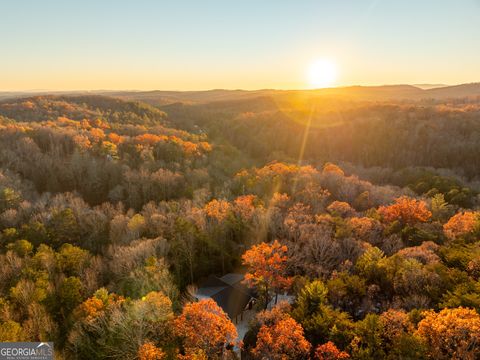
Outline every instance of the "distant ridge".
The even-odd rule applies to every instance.
[[[159,106],[176,103],[191,104],[202,104],[214,102],[246,100],[260,97],[297,96],[307,97],[336,98],[347,100],[383,101],[392,100],[417,100],[428,99],[439,100],[453,98],[475,97],[480,96],[480,82],[448,86],[440,84],[396,85],[364,86],[354,86],[327,88],[308,90],[278,90],[272,89],[250,90],[235,90],[217,89],[201,91],[165,91],[161,90],[145,91],[110,91],[106,90],[90,91],[61,91],[17,92],[0,92],[0,99],[15,98],[36,95],[54,94],[59,95],[79,95],[83,94],[96,95],[103,95],[128,100],[141,101],[152,105]]]
[[[456,98],[465,97],[480,96],[480,83],[476,82],[476,83],[463,84],[427,90],[428,94],[433,98]]]
[[[196,104],[223,101],[231,101],[244,100],[262,97],[273,97],[292,96],[334,98],[356,100],[381,101],[394,100],[414,100],[431,99],[438,100],[450,98],[459,98],[480,96],[480,83],[471,83],[452,86],[446,86],[427,84],[428,89],[423,89],[418,86],[410,85],[353,86],[307,90],[274,90],[270,89],[247,91],[249,90],[224,90],[220,89],[204,91],[170,91],[126,92],[122,91],[105,93],[105,95],[119,97],[124,99],[142,101],[155,105],[165,105],[173,103]]]

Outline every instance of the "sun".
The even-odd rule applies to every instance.
[[[308,80],[312,88],[322,88],[332,86],[335,82],[337,75],[337,69],[336,64],[332,61],[328,59],[318,59],[310,65],[308,72]]]

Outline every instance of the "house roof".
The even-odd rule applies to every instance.
[[[199,295],[205,297],[211,297],[216,294],[220,292],[226,288],[225,286],[218,286],[214,287],[207,287],[201,288],[197,290],[197,295]]]
[[[227,274],[220,278],[212,275],[208,277],[206,281],[202,283],[197,291],[196,296],[198,298],[210,297],[226,312],[231,319],[240,314],[241,314],[253,296],[252,291],[245,286],[242,282],[244,275],[231,273],[232,274]]]
[[[234,273],[230,273],[221,277],[220,280],[232,286],[239,283],[244,279],[244,275],[242,274]]]

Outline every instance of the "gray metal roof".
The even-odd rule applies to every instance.
[[[221,280],[230,285],[232,285],[236,284],[240,282],[244,279],[244,275],[242,274],[234,273],[230,273],[221,277],[220,280]]]
[[[225,275],[220,278],[212,275],[208,277],[198,289],[195,296],[199,299],[209,297],[213,299],[228,315],[232,319],[243,311],[253,296],[252,291],[245,286],[242,282],[244,278],[243,274],[230,273]]]
[[[198,295],[211,297],[215,294],[225,289],[227,287],[225,286],[221,287],[203,287],[198,289],[197,292]]]

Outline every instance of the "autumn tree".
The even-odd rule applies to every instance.
[[[56,255],[57,263],[58,266],[65,274],[78,276],[88,265],[90,260],[90,256],[89,252],[79,247],[68,244],[63,244]]]
[[[228,354],[236,343],[237,333],[236,328],[222,309],[211,299],[206,299],[198,302],[189,303],[184,307],[180,316],[175,319],[174,324],[175,333],[183,340],[185,355],[190,355],[197,354],[199,350],[204,352],[210,359],[219,359]]]
[[[431,310],[425,313],[425,317],[418,325],[417,335],[421,337],[427,345],[429,354],[433,359],[444,360],[450,359],[455,360],[472,360],[480,358],[480,315],[474,310],[460,307],[453,309],[444,309],[437,313]]]
[[[25,339],[25,335],[23,331],[22,326],[18,323],[12,320],[5,321],[0,321],[0,342],[16,342],[21,341]]]
[[[249,323],[249,329],[245,335],[243,339],[242,348],[246,353],[250,353],[252,349],[256,346],[257,336],[262,326],[271,326],[282,320],[290,317],[291,305],[286,301],[281,301],[276,305],[272,309],[259,311]]]
[[[379,318],[379,328],[381,332],[382,346],[387,354],[392,358],[407,359],[416,359],[420,360],[425,358],[425,350],[421,341],[417,336],[413,334],[414,325],[410,319],[409,314],[401,310],[390,309],[381,314]]]
[[[445,225],[444,223],[443,229],[446,236],[451,239],[455,239],[461,236],[469,235],[480,228],[480,218],[477,212],[466,211],[458,213],[451,217]]]
[[[205,205],[204,209],[208,222],[207,220],[208,227],[212,234],[212,236],[217,242],[220,246],[221,263],[222,267],[222,273],[225,273],[225,256],[227,252],[226,246],[227,234],[227,229],[225,223],[231,211],[231,206],[229,202],[224,200],[218,200],[214,199]]]
[[[396,199],[394,204],[387,206],[381,206],[378,211],[386,222],[399,221],[403,225],[413,225],[420,222],[425,222],[429,220],[432,214],[428,209],[426,203],[422,201],[403,196]]]
[[[325,163],[322,170],[324,174],[329,174],[327,173],[335,174],[339,176],[344,176],[344,171],[338,166],[332,163],[328,162],[326,163]]]
[[[244,195],[236,198],[234,201],[233,211],[242,221],[246,222],[251,220],[254,214],[255,210],[255,206],[258,201],[257,197],[254,195]]]
[[[18,205],[21,199],[21,195],[18,192],[11,188],[6,187],[0,190],[0,211],[3,211],[9,208],[10,208],[14,207]]]
[[[13,243],[11,243],[7,245],[7,249],[12,250],[20,257],[24,257],[28,255],[31,255],[33,249],[33,245],[31,243],[26,240],[18,240]]]
[[[150,342],[145,342],[147,343],[142,344],[139,349],[138,352],[138,359],[141,360],[163,360],[166,358],[166,354],[159,348],[154,345],[154,344]]]
[[[220,223],[224,221],[227,217],[230,211],[230,205],[227,201],[223,200],[218,200],[214,199],[205,205],[204,209],[207,216],[212,219]]]
[[[337,216],[346,217],[352,216],[355,214],[355,210],[351,207],[349,203],[340,201],[334,201],[327,207],[327,211],[333,215],[333,216]]]
[[[293,318],[287,317],[270,326],[264,325],[260,328],[257,338],[256,346],[252,350],[253,359],[268,359],[273,360],[296,359],[307,359],[311,346],[309,342],[305,339],[302,326],[296,322]]]
[[[248,267],[248,271],[245,276],[245,282],[248,286],[257,288],[258,291],[263,294],[266,309],[270,301],[272,292],[277,295],[280,290],[290,288],[292,280],[286,273],[286,263],[288,259],[286,255],[288,249],[285,245],[281,245],[276,239],[273,243],[269,244],[262,242],[261,244],[253,246],[242,255],[243,264]]]
[[[373,219],[366,217],[351,217],[348,223],[352,230],[353,235],[363,240],[369,240],[374,237],[375,233],[378,233],[379,222]]]
[[[146,343],[151,343],[166,348],[174,343],[171,331],[171,323],[173,319],[172,303],[168,297],[158,292],[151,292],[141,299],[133,300],[126,300],[113,294],[109,294],[105,289],[99,289],[94,296],[80,305],[75,312],[75,323],[68,337],[68,352],[80,358],[101,359],[109,357],[121,359],[132,359],[138,357],[139,349]]]
[[[333,342],[330,341],[326,343],[317,347],[315,351],[314,358],[316,360],[336,360],[349,359],[350,355],[346,352],[338,349]]]
[[[267,310],[263,310],[257,313],[254,320],[251,324],[254,328],[257,327],[257,333],[261,326],[270,326],[275,324],[281,320],[288,318],[291,311],[291,305],[286,301],[282,301],[277,304],[271,309]]]

